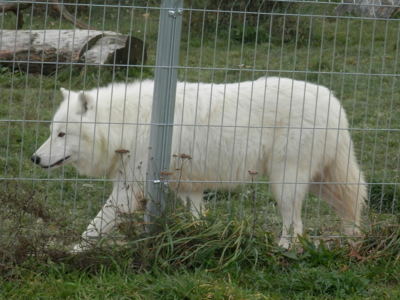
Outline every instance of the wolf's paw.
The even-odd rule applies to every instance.
[[[298,234],[295,236],[282,236],[279,241],[278,245],[285,250],[296,250],[296,252],[300,252],[299,253],[303,251],[303,249],[301,241],[301,236],[302,235]]]
[[[81,240],[80,242],[74,245],[70,251],[73,254],[77,254],[85,252],[91,249],[92,249],[95,244],[94,241],[88,242],[90,241],[85,240]]]
[[[82,253],[90,249],[88,246],[83,244],[84,243],[78,243],[74,245],[70,251],[71,254],[77,254]]]
[[[286,237],[282,237],[279,241],[278,245],[284,249],[287,250],[290,248],[291,242],[290,244],[290,239]]]

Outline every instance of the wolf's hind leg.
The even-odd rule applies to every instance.
[[[204,211],[203,195],[203,191],[199,192],[180,192],[178,193],[178,197],[182,200],[184,205],[188,207],[190,211],[195,218],[199,218],[202,214]]]
[[[302,204],[308,190],[308,185],[309,179],[305,171],[297,167],[297,163],[293,163],[288,159],[285,170],[283,168],[285,164],[277,164],[276,167],[272,168],[270,178],[272,183],[271,184],[273,194],[276,199],[281,212],[283,224],[282,229],[282,233],[279,245],[284,248],[288,249],[293,241],[296,241],[298,236],[303,234],[303,226],[301,216]]]

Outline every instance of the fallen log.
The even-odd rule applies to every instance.
[[[10,68],[31,73],[38,73],[49,74],[53,73],[56,69],[69,64],[90,65],[118,64],[125,66],[141,64],[145,62],[147,58],[146,48],[142,40],[134,37],[109,31],[83,30],[0,30],[0,65],[6,66]]]

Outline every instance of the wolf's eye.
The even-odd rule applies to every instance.
[[[64,132],[60,132],[58,135],[59,138],[60,136],[60,138],[65,136],[65,133]]]

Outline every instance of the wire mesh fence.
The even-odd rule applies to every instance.
[[[398,79],[399,22],[396,13],[396,4],[364,4],[368,9],[381,8],[394,9],[390,16],[356,13],[357,3],[345,4],[348,12],[338,15],[338,1],[186,1],[181,11],[162,8],[157,1],[17,1],[3,4],[0,20],[0,135],[0,182],[3,192],[0,228],[7,244],[15,233],[16,220],[30,225],[23,229],[25,235],[39,238],[46,233],[46,243],[69,246],[80,239],[81,231],[85,237],[98,236],[99,227],[107,231],[116,226],[115,214],[121,215],[120,232],[129,221],[139,227],[143,224],[142,202],[126,199],[146,199],[146,184],[161,185],[173,207],[182,206],[176,198],[183,198],[194,214],[249,219],[280,235],[283,221],[277,208],[285,205],[283,231],[291,229],[302,231],[295,214],[302,211],[304,232],[314,237],[336,237],[346,235],[337,216],[321,198],[327,198],[343,218],[358,224],[357,209],[340,202],[343,186],[357,188],[346,200],[354,206],[361,206],[364,185],[368,193],[361,227],[376,221],[393,222],[399,214],[398,192],[400,159],[400,120]],[[157,70],[175,70],[178,77],[175,110],[165,109],[159,113],[174,115],[173,123],[161,124],[151,119],[154,84],[152,80]],[[181,39],[169,44],[180,50],[179,64],[157,64],[156,56],[171,53],[170,49],[157,48],[160,14],[166,10],[172,18],[182,18]],[[149,146],[150,127],[173,127],[171,162],[150,180],[146,173],[154,163]],[[339,167],[345,171],[344,177],[329,177],[325,170],[330,167],[334,173]],[[357,161],[365,175],[365,185],[361,174],[351,167],[351,160]],[[91,221],[105,203],[114,209],[100,212],[97,221]],[[301,209],[301,201],[286,203],[294,195],[305,198]],[[174,87],[173,76],[164,75],[168,88]],[[170,90],[160,90],[160,99],[170,94]],[[139,210],[139,216],[125,215]],[[168,149],[166,139],[161,146]],[[332,188],[326,191],[326,181]]]

